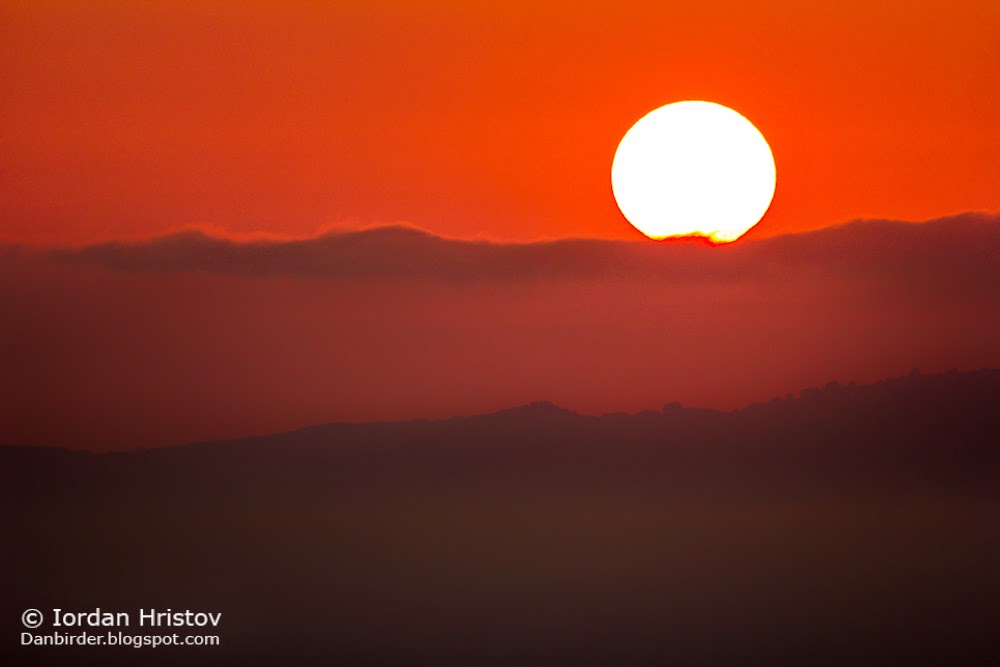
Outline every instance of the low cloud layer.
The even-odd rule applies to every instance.
[[[140,243],[111,243],[79,249],[25,251],[8,248],[0,259],[0,442],[56,444],[104,449],[149,446],[278,431],[327,421],[451,417],[547,399],[585,414],[657,408],[668,402],[727,409],[835,380],[865,382],[910,372],[1000,367],[1000,217],[969,215],[918,224],[880,221],[860,222],[810,233],[712,247],[694,242],[662,243],[571,240],[521,245],[447,240],[406,228],[386,228],[291,242],[234,242],[191,233]]]
[[[172,272],[199,271],[236,275],[321,277],[335,280],[426,279],[450,282],[521,282],[548,279],[624,279],[651,278],[698,282],[706,280],[789,277],[803,271],[936,277],[991,289],[1000,287],[1000,215],[967,214],[919,224],[890,221],[860,221],[814,232],[753,240],[715,247],[693,240],[656,243],[574,239],[516,244],[446,239],[408,227],[386,227],[328,235],[306,240],[238,242],[193,231],[140,242],[114,242],[51,252],[61,262],[103,265],[116,270]]]

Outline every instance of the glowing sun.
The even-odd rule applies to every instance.
[[[683,236],[703,236],[717,243],[731,242],[743,235],[761,219],[771,203],[776,183],[776,168],[770,148],[763,136],[746,118],[728,107],[706,101],[682,101],[660,107],[639,119],[623,137],[615,153],[611,173],[613,195],[625,218],[646,236],[656,239]]]

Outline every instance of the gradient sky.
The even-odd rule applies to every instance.
[[[0,443],[57,444],[102,449],[160,445],[283,430],[330,421],[435,418],[481,413],[543,399],[587,413],[657,409],[673,400],[700,407],[735,408],[834,380],[867,382],[908,373],[913,366],[927,372],[1000,366],[1000,216],[968,216],[922,224],[869,222],[711,247],[704,244],[598,241],[509,244],[458,242],[398,227],[289,243],[236,244],[195,235],[53,253],[0,252]]]
[[[449,417],[548,399],[581,412],[634,411],[669,403],[731,409],[833,380],[866,382],[910,372],[997,367],[1000,330],[1000,4],[995,0],[790,2],[399,2],[0,2],[0,406],[0,441],[119,449],[270,432],[330,421]],[[619,214],[610,189],[611,160],[620,138],[637,119],[658,106],[683,99],[705,99],[731,106],[755,123],[774,149],[778,184],[772,208],[743,241],[717,248],[690,241],[649,243]],[[408,225],[363,232],[349,230],[398,223]],[[212,232],[170,235],[195,226]]]
[[[918,220],[969,210],[1000,210],[1000,5],[995,0],[810,2],[726,0],[713,2],[314,2],[308,3],[3,1],[0,5],[0,236],[21,241],[71,243],[156,234],[194,224],[233,233],[310,234],[321,228],[405,221],[441,234],[502,240],[565,237],[638,238],[614,206],[608,177],[616,142],[635,120],[657,106],[682,99],[707,99],[731,106],[750,118],[770,141],[778,167],[778,188],[772,209],[751,235],[763,236],[820,227],[863,216]]]

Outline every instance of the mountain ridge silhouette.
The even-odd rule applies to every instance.
[[[213,650],[88,648],[86,660],[106,664],[245,664],[464,665],[838,664],[995,664],[996,559],[1000,457],[1000,370],[911,375],[868,385],[830,384],[729,413],[670,405],[633,414],[580,415],[543,401],[479,416],[400,422],[326,424],[275,435],[123,452],[96,453],[45,447],[0,447],[0,513],[6,538],[0,600],[4,616],[15,620],[24,609],[129,610],[152,607],[220,612],[222,646]],[[80,647],[21,647],[10,641],[0,645],[6,664],[71,664],[81,661]]]
[[[151,461],[208,455],[220,461],[238,455],[285,456],[307,469],[312,459],[331,466],[350,463],[371,471],[396,458],[433,477],[436,465],[458,460],[489,476],[491,464],[502,470],[511,460],[528,467],[541,460],[564,463],[567,471],[580,471],[588,461],[603,461],[611,467],[647,466],[670,476],[670,466],[679,462],[710,476],[716,471],[774,467],[772,474],[781,474],[790,466],[800,472],[828,466],[878,465],[884,474],[922,471],[932,477],[958,471],[962,480],[988,480],[1000,463],[1000,447],[990,447],[992,436],[1000,443],[1000,417],[993,417],[995,397],[1000,395],[1000,370],[985,369],[977,371],[911,374],[866,385],[831,383],[728,412],[669,403],[659,410],[585,416],[543,400],[478,415],[382,422],[337,422],[313,425],[285,432],[112,453],[73,452],[59,447],[0,445],[0,461],[51,457],[55,460],[88,460]],[[18,486],[16,475],[6,482]]]

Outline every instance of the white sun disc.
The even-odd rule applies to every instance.
[[[625,218],[646,236],[656,239],[699,235],[717,243],[731,242],[743,235],[761,219],[772,201],[776,183],[776,170],[772,153],[762,134],[744,116],[727,107],[707,101],[682,101],[661,107],[641,117],[623,137],[614,156],[611,173],[613,195]]]

